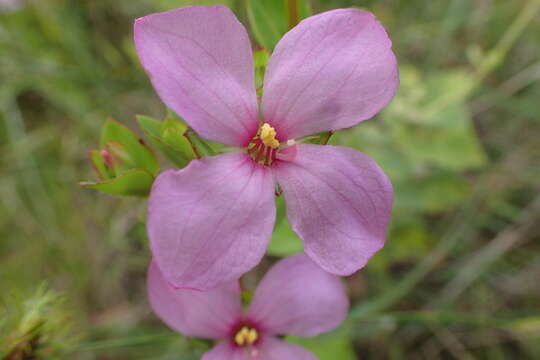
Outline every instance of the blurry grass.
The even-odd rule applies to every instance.
[[[395,147],[395,130],[416,125],[421,108],[411,101],[413,94],[400,92],[407,112],[387,113],[379,123],[364,123],[350,133],[336,134],[335,139],[373,155],[393,177],[397,196],[406,200],[394,212],[394,230],[386,246],[363,271],[347,280],[354,302],[346,329],[360,358],[540,358],[540,298],[537,281],[540,276],[538,181],[540,177],[540,121],[538,115],[540,47],[540,26],[536,1],[479,0],[423,1],[368,1],[312,1],[315,11],[347,6],[362,6],[374,11],[388,29],[401,65],[412,67],[422,78],[411,90],[420,89],[426,79],[464,69],[474,76],[470,88],[441,97],[439,108],[459,96],[472,117],[488,162],[475,168],[449,169],[429,163],[391,164],[397,153],[382,160],[387,144]],[[92,359],[140,359],[197,358],[207,345],[188,341],[169,331],[151,315],[145,296],[144,279],[149,258],[143,224],[145,201],[109,197],[77,187],[78,181],[95,178],[86,159],[86,151],[98,145],[99,128],[108,114],[135,129],[134,114],[143,113],[161,117],[164,111],[137,62],[131,38],[132,19],[154,11],[184,5],[176,1],[117,1],[105,2],[56,0],[52,1],[29,1],[21,11],[0,15],[0,284],[0,347],[8,343],[26,311],[13,306],[33,297],[42,281],[65,296],[62,303],[80,343],[68,345],[69,358]],[[426,207],[418,206],[424,187],[417,184],[428,175],[463,184],[463,194],[434,182]],[[243,1],[230,2],[238,10],[243,8]]]

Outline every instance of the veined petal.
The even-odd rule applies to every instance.
[[[165,278],[176,287],[206,290],[238,278],[257,264],[263,256],[272,232],[275,219],[274,181],[269,170],[261,165],[257,164],[246,154],[231,153],[192,161],[186,168],[179,171],[167,171],[158,176],[153,185],[149,200],[148,221],[148,231],[152,252]]]
[[[388,104],[396,92],[399,82],[397,62],[391,48],[391,42],[382,26],[371,13],[356,9],[338,9],[307,18],[286,34],[278,44],[270,60],[265,79],[262,104],[264,120],[276,128],[281,140],[297,138],[319,132],[350,127],[372,117]]]
[[[249,38],[245,29],[230,10],[224,6],[190,6],[166,12],[154,14],[137,19],[134,30],[136,48],[143,66],[149,75],[153,85],[163,102],[186,120],[202,137],[231,145],[245,145],[257,130],[257,102],[255,90],[252,52]]]
[[[248,360],[242,349],[239,348],[232,345],[232,343],[226,341],[220,343],[215,346],[209,351],[203,354],[201,360]]]
[[[266,333],[273,334],[287,334],[299,336],[314,336],[331,330],[338,326],[345,318],[349,304],[343,285],[337,276],[328,273],[315,264],[306,254],[298,254],[286,258],[275,264],[265,276],[257,288],[251,304],[248,310],[248,318],[261,326]]]
[[[265,337],[257,347],[258,355],[255,359],[258,360],[317,360],[317,358],[314,354],[303,348],[297,345],[293,344],[271,337]],[[249,358],[249,357],[244,360],[253,360],[253,357]]]
[[[264,337],[255,347],[245,348],[234,347],[230,342],[222,342],[203,355],[202,360],[317,360],[316,356],[302,347],[282,341],[272,337]]]
[[[188,336],[217,339],[228,336],[231,328],[241,316],[240,288],[237,281],[232,281],[219,288],[205,292],[187,289],[174,289],[163,277],[154,260],[149,266],[147,284],[150,303],[154,311],[168,326],[182,334]]]
[[[279,161],[274,164],[273,170],[285,197],[288,219],[293,229],[301,238],[305,245],[305,252],[326,271],[339,275],[348,275],[362,268],[373,254],[383,247],[392,208],[393,193],[390,181],[374,161],[366,155],[349,148],[342,147],[301,144],[297,146],[296,156],[290,161]]]

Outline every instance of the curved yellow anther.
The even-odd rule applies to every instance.
[[[247,341],[247,343],[251,345],[251,344],[255,343],[258,338],[258,334],[256,330],[254,329],[250,329],[246,337]]]
[[[267,123],[265,123],[261,126],[260,133],[260,138],[264,145],[270,147],[274,149],[278,148],[280,144],[278,140],[274,137],[276,137],[276,130]]]
[[[256,330],[252,328],[251,329],[245,326],[243,327],[242,327],[240,331],[238,331],[234,338],[234,340],[237,345],[242,346],[246,344],[248,345],[252,345],[256,342],[258,338],[258,334]]]

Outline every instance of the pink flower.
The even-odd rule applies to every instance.
[[[22,0],[0,0],[0,13],[3,12],[11,12],[15,11],[19,9],[24,6],[24,1]]]
[[[175,289],[167,283],[155,262],[150,265],[148,276],[148,290],[151,305],[157,315],[171,328],[187,336],[222,340],[213,349],[203,355],[203,360],[253,359],[306,360],[317,359],[314,355],[300,347],[279,340],[276,336],[285,334],[306,337],[314,336],[331,330],[338,326],[345,318],[349,304],[344,289],[338,277],[327,273],[318,267],[305,254],[298,254],[282,260],[273,266],[261,281],[246,312],[242,311],[239,286],[237,281],[227,283],[221,287],[205,292],[187,289]]]
[[[326,12],[304,20],[282,38],[271,57],[266,73],[260,112],[255,89],[252,51],[247,33],[228,8],[222,6],[204,7],[193,6],[139,18],[135,25],[135,43],[141,61],[161,99],[204,138],[241,148],[238,153],[229,153],[193,161],[184,170],[163,172],[155,182],[149,199],[148,230],[153,255],[167,280],[176,287],[209,289],[237,278],[255,266],[264,254],[272,233],[275,219],[274,189],[278,183],[285,197],[288,219],[293,229],[304,242],[305,252],[322,268],[333,274],[348,275],[363,267],[371,256],[384,245],[392,204],[393,194],[390,182],[375,162],[366,155],[345,147],[302,144],[293,141],[314,133],[350,127],[373,116],[389,103],[396,91],[399,81],[397,63],[385,30],[370,12],[354,9],[343,9]]]

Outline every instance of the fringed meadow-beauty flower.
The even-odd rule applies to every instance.
[[[203,356],[202,360],[269,360],[273,359],[286,360],[316,360],[315,356],[307,350],[279,339],[279,335],[293,335],[303,337],[310,337],[332,330],[344,320],[349,306],[348,300],[339,278],[326,272],[316,265],[304,254],[299,254],[284,259],[275,264],[261,281],[246,312],[242,311],[238,281],[229,282],[208,292],[186,289],[174,289],[164,278],[157,265],[153,262],[150,266],[148,276],[148,290],[151,305],[157,315],[173,329],[187,336],[220,340],[218,344]]]
[[[142,63],[162,101],[180,115],[201,137],[243,150],[193,161],[184,170],[163,172],[154,183],[149,201],[148,230],[153,255],[165,278],[176,287],[206,290],[235,279],[255,266],[264,254],[273,230],[276,210],[274,196],[278,183],[285,197],[287,214],[292,229],[302,238],[306,254],[327,272],[346,276],[363,267],[371,256],[384,245],[392,204],[393,194],[390,182],[374,161],[364,154],[345,147],[302,144],[295,140],[316,133],[350,127],[372,117],[391,101],[399,82],[397,63],[385,30],[371,13],[356,9],[343,9],[326,12],[306,19],[286,34],[277,45],[272,55],[265,75],[262,99],[259,105],[255,89],[252,49],[245,29],[228,8],[221,6],[205,7],[193,6],[139,18],[134,28],[136,48]]]

